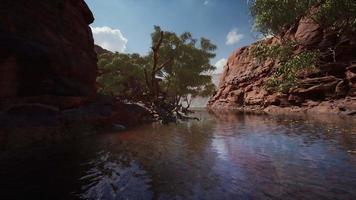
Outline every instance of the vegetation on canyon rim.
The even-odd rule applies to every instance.
[[[121,100],[137,102],[142,102],[151,108],[162,107],[171,112],[187,111],[191,102],[191,98],[195,96],[209,96],[216,89],[208,73],[216,68],[209,63],[210,59],[215,57],[214,51],[217,47],[206,38],[196,39],[188,32],[178,35],[172,32],[162,31],[160,27],[155,26],[154,31],[151,35],[152,39],[152,45],[151,50],[147,56],[142,56],[138,54],[110,53],[103,54],[99,56],[99,71],[100,75],[97,80],[99,85],[99,92],[116,97]],[[181,106],[184,101],[187,107]]]
[[[261,42],[257,43],[252,49],[252,54],[258,62],[264,61],[270,58],[278,67],[267,83],[267,89],[286,92],[292,87],[298,84],[298,76],[302,71],[309,70],[317,70],[317,67],[326,55],[319,50],[312,47],[304,47],[302,43],[282,37],[303,17],[308,16],[314,22],[318,24],[325,30],[336,32],[339,38],[350,36],[356,29],[356,1],[352,0],[261,0],[252,0],[250,4],[251,13],[255,22],[255,28],[264,35],[272,35],[281,40],[280,44],[272,45],[268,45]],[[341,43],[329,49],[328,54],[334,54]],[[303,51],[296,51],[302,46]],[[334,62],[336,62],[334,55]]]
[[[304,51],[294,55],[293,51],[298,44],[288,41],[282,45],[278,44],[272,45],[268,45],[263,43],[259,43],[252,47],[251,51],[253,55],[257,60],[260,64],[263,61],[270,59],[276,63],[278,63],[278,67],[271,77],[269,79],[266,85],[267,89],[279,91],[283,92],[287,92],[291,87],[295,86],[298,82],[298,74],[303,71],[317,71],[317,64],[321,55],[320,51],[316,50]]]
[[[312,8],[316,8],[310,17],[316,22],[325,28],[329,28],[335,30],[337,30],[341,33],[351,33],[356,30],[356,2],[352,0],[279,0],[251,0],[250,5],[251,13],[255,21],[255,28],[262,33],[266,35],[272,34],[281,36],[294,24],[304,16],[305,16],[310,12]]]

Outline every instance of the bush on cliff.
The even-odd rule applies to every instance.
[[[276,70],[272,75],[267,84],[267,88],[271,90],[276,90],[286,92],[292,87],[296,86],[298,82],[298,75],[304,70],[315,70],[317,65],[325,55],[320,51],[319,47],[305,48],[301,42],[292,40],[284,37],[286,32],[294,28],[297,23],[304,17],[308,17],[312,23],[318,24],[323,30],[327,30],[336,33],[339,38],[345,37],[352,40],[353,34],[356,30],[356,0],[262,0],[251,0],[250,5],[251,13],[255,21],[255,28],[264,35],[273,35],[279,39],[279,43],[274,45],[266,44],[262,42],[257,43],[252,49],[252,54],[258,62],[266,61],[267,59],[271,59],[277,65]],[[334,63],[335,61],[335,52],[336,46],[328,48],[334,55]],[[299,52],[297,49],[303,49]]]
[[[326,29],[328,28],[341,31],[339,32],[349,33],[356,30],[356,0],[251,0],[250,2],[249,0],[251,13],[255,23],[255,28],[263,34],[267,34],[280,35],[284,33],[304,16],[310,14],[312,19]],[[317,8],[313,10],[312,8]]]
[[[277,68],[266,84],[266,89],[274,91],[287,92],[292,87],[297,86],[299,73],[306,70],[311,71],[316,71],[318,62],[320,57],[320,53],[318,50],[310,51],[303,51],[299,53],[294,53],[293,51],[297,46],[297,44],[292,42],[287,42],[283,45],[278,44],[272,45],[268,45],[261,42],[251,48],[252,55],[256,58],[258,62],[262,62],[268,59],[272,59],[277,66]]]

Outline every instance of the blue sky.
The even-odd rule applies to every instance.
[[[179,34],[186,31],[191,32],[195,38],[205,37],[209,39],[218,46],[217,55],[210,63],[214,64],[220,61],[220,66],[224,61],[236,48],[244,46],[256,41],[256,33],[252,33],[252,21],[249,15],[247,0],[86,0],[95,17],[95,22],[91,25],[96,43],[105,47],[111,50],[129,53],[136,52],[142,54],[146,54],[149,50],[151,43],[150,34],[153,30],[153,26],[157,25],[161,26],[163,30],[173,31]]]

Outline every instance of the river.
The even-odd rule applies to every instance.
[[[200,121],[191,121],[168,125],[148,124],[121,132],[108,132],[89,137],[83,140],[52,146],[44,150],[39,149],[9,157],[4,156],[0,157],[0,199],[169,199],[341,199],[356,199],[356,124],[354,120],[338,118],[334,116],[296,117],[239,114],[231,112],[211,113],[204,111],[197,111],[194,115],[200,118]]]

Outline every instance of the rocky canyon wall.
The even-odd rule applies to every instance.
[[[339,37],[337,33],[324,30],[317,24],[307,18],[303,18],[297,25],[289,30],[283,37],[297,42],[301,45],[295,50],[298,52],[306,50],[318,49],[325,55],[317,67],[319,71],[302,74],[298,86],[292,88],[288,91],[284,93],[278,92],[273,92],[266,89],[267,80],[271,77],[276,68],[275,62],[269,59],[262,62],[258,62],[251,53],[251,49],[257,44],[255,44],[237,49],[229,58],[221,78],[217,92],[210,100],[208,106],[212,109],[230,109],[253,110],[271,112],[289,112],[296,111],[326,113],[343,113],[351,115],[356,113],[356,51],[355,34]],[[274,37],[260,41],[268,45],[274,45],[280,41]],[[336,50],[331,53],[331,49]]]
[[[152,121],[151,113],[147,109],[135,104],[127,104],[120,102],[116,102],[114,98],[101,95],[96,93],[97,60],[92,33],[89,25],[95,20],[84,0],[0,0],[0,149],[10,149],[30,145],[46,145],[59,141],[87,136],[105,127],[121,130],[126,127]]]
[[[94,20],[93,15],[83,0],[52,0],[48,1],[38,0],[1,0],[0,9],[0,99],[22,97],[45,95],[64,96],[89,96],[95,94],[95,81],[97,73],[97,61],[92,34],[89,26]]]

